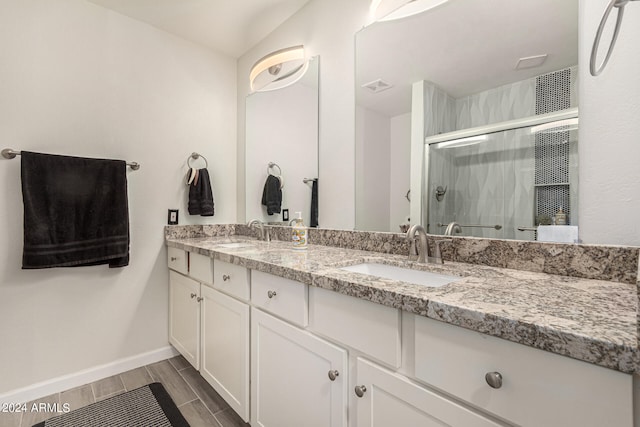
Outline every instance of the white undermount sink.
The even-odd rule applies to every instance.
[[[440,287],[463,279],[463,277],[446,275],[400,267],[385,264],[375,263],[362,263],[354,265],[340,268],[342,270],[384,278],[388,279],[401,281],[418,285],[430,287]]]
[[[219,244],[215,245],[215,246],[223,248],[239,248],[255,246],[251,243],[245,242],[234,242],[232,243],[227,243]]]

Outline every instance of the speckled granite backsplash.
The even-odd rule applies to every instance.
[[[441,245],[444,260],[503,268],[635,284],[638,280],[638,267],[640,248],[636,247],[531,242],[525,241],[488,239],[464,237],[453,237],[451,242]],[[409,246],[404,234],[398,233],[372,232],[311,228],[309,232],[309,240],[311,244],[399,255],[408,255]],[[259,230],[251,230],[243,224],[165,226],[165,238],[184,238],[240,235],[258,237]],[[270,226],[271,239],[286,241],[290,239],[291,232],[289,227]]]

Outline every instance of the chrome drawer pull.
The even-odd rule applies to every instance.
[[[334,382],[339,375],[339,371],[335,370],[330,370],[328,373],[329,379]]]
[[[270,299],[277,295],[276,291],[271,291],[270,289],[267,294],[269,299]]]
[[[502,384],[502,375],[498,372],[490,372],[485,375],[485,379],[488,385],[493,388],[497,389],[501,388]]]
[[[192,300],[194,298],[198,295],[195,293],[191,293],[190,296]]]
[[[223,281],[227,281],[231,279],[230,275],[224,275],[222,276],[223,280]]]
[[[172,257],[169,259],[173,262],[178,260],[178,257]]]
[[[363,385],[361,386],[356,386],[355,389],[355,393],[357,397],[362,398],[367,390],[365,386]]]
[[[201,302],[204,298],[202,297],[198,297],[197,300],[197,302]]]

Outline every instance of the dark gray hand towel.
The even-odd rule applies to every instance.
[[[312,194],[311,198],[310,219],[310,227],[318,227],[319,223],[318,222],[318,179],[314,179],[312,183]]]
[[[129,262],[129,228],[126,171],[126,162],[116,160],[94,159],[45,154],[22,151],[21,160],[21,173],[24,210],[24,230],[23,269],[31,269],[57,267],[71,267],[104,264],[114,267],[126,266]]]
[[[267,214],[270,215],[281,212],[282,195],[281,186],[281,182],[279,178],[271,174],[267,177],[263,191],[262,199],[261,204],[267,207]]]
[[[198,170],[198,177],[189,187],[188,211],[190,215],[213,216],[214,214],[214,203],[212,187],[210,181],[208,170],[205,168]]]

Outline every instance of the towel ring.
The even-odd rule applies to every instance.
[[[277,176],[281,176],[282,174],[281,168],[277,164],[273,162],[269,162],[268,164],[267,171],[268,176],[270,173],[270,169],[275,168],[279,169],[278,170],[278,172]]]
[[[598,28],[591,51],[590,64],[590,74],[595,77],[599,75],[605,68],[610,58],[617,40],[618,34],[620,30],[624,13],[624,8],[629,1],[635,1],[633,0],[611,0],[605,11]],[[614,7],[618,8],[615,27],[608,50],[604,59],[598,68],[596,63],[597,59],[597,52],[600,44],[600,40],[606,23],[608,20],[610,14]]]
[[[188,157],[187,162],[188,167],[192,167],[190,162],[191,162],[192,158],[194,160],[201,158],[204,160],[205,164],[205,168],[208,168],[208,162],[206,158],[202,155],[198,153],[194,152]]]

